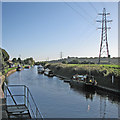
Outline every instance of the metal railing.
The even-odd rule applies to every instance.
[[[29,89],[26,85],[6,85],[5,81],[4,83],[4,95],[6,99],[6,105],[18,105],[22,104],[26,106],[28,108],[31,118],[41,118],[43,120],[43,117],[37,106],[31,93]]]

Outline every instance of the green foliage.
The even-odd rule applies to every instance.
[[[35,62],[31,56],[30,58],[28,58],[24,60],[24,64],[33,65],[34,65]]]
[[[21,58],[18,58],[17,60],[21,65],[22,62]]]
[[[61,62],[64,64],[67,64],[67,61],[65,60]]]
[[[117,77],[119,77],[120,75],[120,66],[116,65],[106,65],[92,64],[65,64],[56,63],[52,64],[49,65],[56,67],[56,69],[59,68],[69,69],[73,69],[75,71],[80,71],[80,74],[83,70],[83,73],[89,73],[90,70],[93,75],[95,75],[93,74],[100,76],[98,75],[106,76],[113,75],[113,74]]]
[[[5,72],[5,74],[10,71],[16,69],[16,67],[12,67],[14,68],[8,68],[4,70]]]
[[[96,64],[94,62],[88,61],[84,61],[79,64]]]
[[[35,65],[40,65],[40,62],[35,62]]]
[[[43,66],[49,62],[46,61],[44,61],[39,63]]]
[[[14,57],[12,60],[13,63],[16,63],[17,61],[16,57],[15,59]]]
[[[71,60],[73,61],[68,62],[68,64],[79,64],[80,62],[81,61],[74,59],[76,60]]]
[[[5,51],[7,50],[2,49],[2,57],[4,61],[10,60],[9,59],[9,54]],[[0,49],[1,49],[1,48],[0,47]]]

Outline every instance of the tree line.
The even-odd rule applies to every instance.
[[[9,67],[10,61],[9,62],[10,56],[6,50],[1,48],[0,49],[0,66],[1,70],[2,70],[7,67]],[[30,65],[34,65],[35,63],[34,59],[32,57],[24,59],[25,60],[21,60],[20,56],[19,58],[14,58],[12,59],[12,63],[17,65],[18,64],[23,64],[24,65],[25,64]]]
[[[35,62],[33,58],[32,57],[24,59],[25,60],[21,60],[20,56],[17,60],[17,58],[13,58],[12,61],[14,64],[17,63],[30,65],[34,65]]]

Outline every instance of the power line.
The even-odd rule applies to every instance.
[[[66,2],[64,2],[65,4],[73,10],[82,17],[86,19],[81,13],[74,8],[69,4]]]
[[[87,20],[89,19],[85,19],[87,18],[85,17],[77,10],[71,6],[71,5],[64,1],[64,3],[78,14],[87,21],[87,24],[88,22],[91,26],[92,24],[92,27],[89,27],[90,28],[94,27],[93,26],[94,25],[95,25],[95,23],[94,21],[94,23],[90,23],[91,22]],[[89,31],[91,30],[89,29],[86,30],[86,28],[84,32],[82,30],[82,36],[88,32]],[[88,14],[85,10],[85,9],[80,8],[86,13],[85,15]],[[80,6],[76,4],[79,8],[81,7]],[[93,18],[89,15],[91,18],[93,21]],[[87,29],[88,27],[87,25]],[[95,9],[95,8],[94,7],[94,9]],[[96,9],[96,11],[97,11],[97,10]],[[94,20],[95,21],[95,18]]]
[[[84,13],[88,14],[86,15],[88,16],[92,19],[94,19],[85,9],[78,4],[76,3],[78,2],[74,2],[78,8],[83,9],[81,10],[85,12]]]
[[[93,8],[96,13],[98,13],[97,9],[96,9],[92,3],[93,2],[88,2],[91,7]]]
[[[88,22],[86,23],[88,23],[92,26],[95,24],[89,23],[91,22],[87,20],[89,19],[87,19],[78,11],[69,4],[68,3],[64,1],[64,3],[74,11],[86,21]]]

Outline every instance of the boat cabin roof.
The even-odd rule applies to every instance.
[[[90,75],[79,75],[77,74],[72,77],[74,78],[94,78],[94,76]]]

